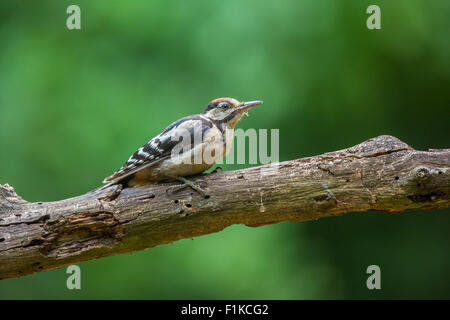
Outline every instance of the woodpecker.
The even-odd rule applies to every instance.
[[[136,151],[130,157],[120,169],[110,176],[104,179],[103,183],[108,183],[101,188],[120,183],[126,187],[132,187],[155,183],[167,180],[177,180],[183,183],[170,189],[177,190],[189,187],[203,195],[205,194],[202,188],[184,177],[199,174],[212,167],[214,163],[226,155],[230,150],[233,140],[234,128],[246,112],[264,102],[260,101],[241,102],[232,98],[221,98],[210,101],[203,113],[184,117],[174,122]]]

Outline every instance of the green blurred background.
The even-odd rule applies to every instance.
[[[325,0],[314,1],[186,0],[92,1],[1,1],[0,12],[0,184],[12,184],[18,193],[28,201],[51,201],[82,194],[100,185],[103,178],[113,172],[140,146],[173,121],[186,115],[201,112],[211,99],[227,95],[241,100],[262,99],[266,104],[239,123],[240,128],[280,128],[280,161],[310,156],[351,146],[378,135],[391,133],[417,149],[449,148],[450,92],[450,2],[445,0],[347,1]],[[82,289],[70,291],[66,287],[66,268],[15,279],[0,281],[0,298],[65,298],[131,298],[135,299],[206,298],[284,299],[315,298],[450,298],[450,213],[448,209],[395,215],[384,213],[351,213],[344,216],[300,223],[284,223],[256,228],[233,226],[218,233],[138,252],[81,263]],[[366,287],[366,267],[372,264],[380,265],[382,274],[382,290],[369,291]],[[70,31],[66,28],[66,9],[71,3],[81,6],[82,29]],[[381,6],[382,30],[368,30],[366,9],[371,3]],[[244,167],[227,165],[226,170]]]

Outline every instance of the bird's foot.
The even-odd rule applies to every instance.
[[[213,170],[212,170],[210,174],[216,173],[220,170],[221,171],[223,171],[222,167],[218,166]]]
[[[202,196],[204,197],[206,194],[204,190],[197,184],[183,177],[175,177],[173,178],[179,181],[184,183],[174,186],[167,188],[166,192],[175,192],[186,188],[189,187],[196,191]],[[198,180],[197,183],[200,182],[207,183],[203,180]]]

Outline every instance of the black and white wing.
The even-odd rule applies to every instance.
[[[201,128],[202,133],[213,126],[213,123],[209,120],[199,115],[195,115],[180,119],[169,126],[157,136],[152,139],[140,148],[132,155],[130,157],[120,169],[110,176],[104,179],[103,183],[108,183],[108,186],[119,182],[129,177],[133,174],[141,170],[154,165],[165,159],[170,158],[172,150],[181,140],[173,137],[179,136],[180,131],[187,130],[191,137],[191,147],[193,146],[194,140],[194,128]]]

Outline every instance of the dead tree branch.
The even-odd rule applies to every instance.
[[[186,238],[217,232],[233,224],[244,224],[250,226],[258,226],[286,221],[302,221],[329,216],[337,216],[349,212],[376,210],[391,212],[403,212],[408,210],[445,208],[450,206],[450,149],[440,150],[416,151],[396,138],[389,136],[381,136],[347,149],[318,156],[241,170],[216,173],[199,178],[207,181],[207,196],[203,198],[189,189],[171,194],[165,193],[169,183],[122,190],[121,186],[113,186],[103,190],[95,190],[84,195],[60,201],[32,203],[22,200],[9,185],[0,186],[0,278],[18,277],[92,259],[144,249]]]

